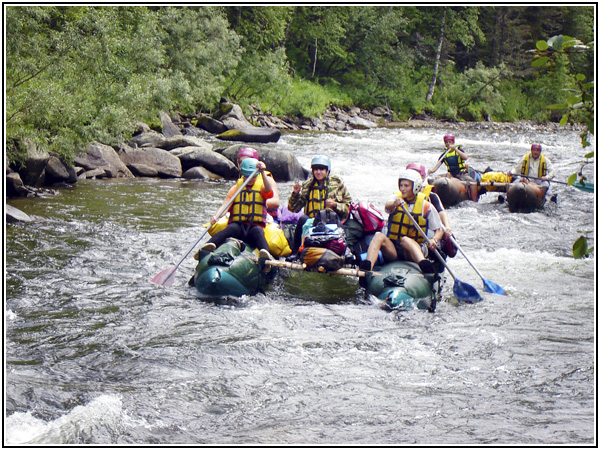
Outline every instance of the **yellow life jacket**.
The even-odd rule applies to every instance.
[[[453,176],[457,177],[461,174],[465,172],[467,169],[465,162],[462,158],[457,152],[456,150],[449,150],[444,159],[444,162],[447,168],[448,172],[450,172]]]
[[[255,223],[266,224],[266,200],[262,197],[261,192],[264,185],[262,176],[258,176],[251,187],[246,186],[236,197],[229,210],[230,214],[229,219],[229,223],[235,222],[248,223]],[[236,188],[238,188],[244,183],[244,178],[242,177],[237,181]]]
[[[307,204],[305,209],[305,213],[311,218],[316,217],[317,213],[321,210],[326,208],[326,200],[328,196],[327,187],[327,181],[323,185],[319,185],[316,179],[314,183],[310,188]]]
[[[425,199],[429,201],[430,195],[434,186],[429,184],[425,186],[424,186],[421,191],[425,196]]]
[[[538,173],[537,177],[540,178],[544,177],[547,173],[547,166],[546,159],[543,154],[540,154],[540,161],[538,169]],[[527,176],[529,175],[529,164],[531,155],[531,151],[525,155],[521,169],[520,175]]]
[[[419,243],[425,242],[425,240],[418,231],[410,219],[406,214],[402,208],[402,206],[398,206],[396,210],[388,217],[388,237],[393,241],[399,241],[404,236],[410,237]],[[427,221],[424,216],[424,210],[425,194],[421,192],[417,194],[414,206],[411,214],[416,220],[422,230],[426,232],[427,226]],[[395,194],[400,198],[402,198],[400,191]]]

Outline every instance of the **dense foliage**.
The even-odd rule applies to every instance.
[[[458,120],[560,120],[561,114],[544,106],[570,103],[564,88],[577,88],[580,78],[595,79],[593,53],[582,53],[562,62],[557,59],[552,70],[531,66],[528,52],[538,40],[561,34],[578,37],[584,44],[594,39],[594,6],[109,6],[9,6],[5,7],[6,44],[6,77],[5,81],[7,153],[11,163],[21,160],[19,141],[26,137],[70,159],[88,141],[97,140],[110,144],[122,140],[139,120],[154,121],[160,109],[188,114],[211,111],[223,95],[245,107],[281,115],[317,116],[331,105],[388,106],[399,120],[418,114]]]

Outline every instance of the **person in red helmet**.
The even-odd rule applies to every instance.
[[[428,171],[428,174],[433,174],[439,169],[442,163],[446,165],[448,172],[447,174],[441,176],[453,177],[463,181],[474,182],[474,178],[469,173],[469,168],[465,162],[468,158],[468,156],[462,149],[462,145],[455,145],[455,136],[449,134],[444,136],[445,150],[439,158],[437,163],[432,169]],[[469,187],[469,192],[472,200],[476,202],[478,199],[478,190],[476,186]]]
[[[444,136],[445,149],[437,163],[428,173],[431,174],[435,173],[440,167],[443,162],[447,166],[448,172],[451,176],[466,181],[473,181],[472,177],[468,174],[467,166],[464,162],[468,159],[468,155],[462,150],[462,146],[458,145],[455,145],[455,139],[454,135],[448,135],[450,134]]]
[[[533,182],[541,186],[546,189],[545,195],[555,199],[551,192],[550,181],[555,177],[555,170],[549,158],[542,154],[542,148],[541,144],[533,143],[531,147],[530,151],[522,157],[513,169],[508,174],[514,177],[513,182],[525,182],[523,183]]]
[[[278,209],[280,205],[280,199],[277,184],[274,179],[272,173],[266,170],[265,171],[265,175],[271,177],[271,184],[273,192],[273,196],[267,200],[266,205],[268,214],[276,218]],[[257,150],[251,147],[243,147],[238,151],[237,158],[237,167],[240,168],[242,161],[248,158],[256,159],[258,162],[259,158]]]
[[[411,163],[406,166],[406,170],[413,170],[420,174],[423,181],[423,185],[421,191],[425,196],[425,199],[431,203],[436,210],[437,210],[444,228],[444,236],[440,242],[442,251],[449,257],[453,257],[456,255],[457,249],[449,238],[452,234],[449,216],[448,215],[439,196],[433,191],[433,185],[429,184],[426,179],[427,171],[425,165],[418,163]]]

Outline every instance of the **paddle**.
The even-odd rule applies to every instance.
[[[483,299],[474,287],[459,280],[453,273],[437,250],[433,249],[436,256],[448,271],[455,281],[453,292],[457,299],[469,303],[476,303],[482,301]],[[408,210],[403,202],[401,206],[403,210],[408,216],[416,229],[429,245],[430,241],[425,233],[418,224],[416,220]]]
[[[153,277],[151,281],[159,285],[167,286],[168,287],[173,285],[175,276],[175,273],[180,265],[202,239],[209,230],[209,228],[204,231],[200,237],[176,265],[163,270]],[[225,204],[220,208],[215,216],[217,220],[225,213],[238,194],[242,191],[252,178],[253,178],[259,170],[258,168],[253,171],[231,197],[226,204]]]
[[[497,284],[491,281],[485,279],[474,265],[469,259],[452,235],[449,235],[452,242],[465,258],[467,261],[473,268],[482,280],[484,285],[484,291],[500,295],[507,295],[503,288]]]
[[[584,192],[593,193],[594,191],[594,183],[588,182],[587,181],[584,185],[583,183],[579,181],[570,185],[568,182],[564,182],[553,180],[547,180],[551,183],[556,183],[574,187]],[[542,180],[541,178],[530,176],[523,176],[521,177],[536,180]]]

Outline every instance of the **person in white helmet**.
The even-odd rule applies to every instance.
[[[380,250],[385,262],[389,262],[400,259],[416,262],[424,273],[436,273],[435,267],[432,261],[426,258],[421,246],[425,241],[401,206],[405,206],[418,223],[420,228],[426,233],[429,239],[428,250],[432,251],[437,249],[438,245],[444,234],[443,228],[439,214],[433,205],[425,199],[425,195],[421,192],[422,184],[422,178],[417,171],[403,169],[399,176],[399,191],[394,194],[385,205],[385,211],[389,214],[387,235],[378,231],[374,236],[367,251],[366,260],[361,262],[360,266],[361,270],[372,270],[377,260]]]

